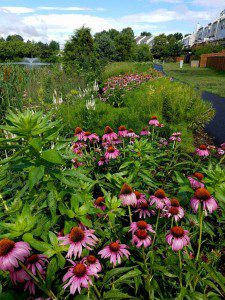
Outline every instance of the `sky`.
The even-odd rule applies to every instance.
[[[53,40],[57,40],[63,45],[73,33],[75,29],[77,29],[84,25],[90,27],[93,34],[100,31],[112,28],[120,30],[126,27],[132,27],[136,36],[143,31],[149,31],[154,35],[162,33],[170,33],[181,32],[184,34],[195,31],[197,24],[205,25],[219,16],[220,12],[225,9],[225,0],[34,0],[0,0],[0,36],[6,37],[10,34],[19,34],[23,36],[25,40],[32,40],[46,42]]]

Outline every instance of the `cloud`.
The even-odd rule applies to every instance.
[[[22,14],[31,13],[35,12],[35,9],[26,7],[18,7],[9,6],[5,7],[0,7],[0,9],[5,10],[7,12],[18,14]]]
[[[191,3],[192,4],[198,6],[210,8],[217,8],[221,10],[221,12],[224,8],[225,10],[225,1],[223,0],[192,0]]]
[[[183,0],[150,0],[151,3],[163,3],[178,4],[183,3]]]
[[[37,7],[38,10],[45,10],[52,11],[56,10],[63,11],[90,11],[93,9],[86,7],[62,7],[46,6],[40,6],[42,7]]]
[[[161,9],[157,10],[147,13],[142,13],[125,16],[121,18],[122,21],[126,23],[132,22],[137,23],[164,23],[170,21],[184,21],[205,20],[209,20],[210,18],[210,14],[206,11],[195,11],[189,10],[184,7],[180,7],[175,10]]]
[[[79,28],[84,25],[91,28],[93,33],[113,28],[120,30],[125,27],[132,27],[136,34],[142,31],[150,31],[154,34],[165,32],[181,31],[182,32],[193,30],[198,21],[203,22],[213,21],[212,12],[215,9],[207,9],[203,4],[203,0],[186,0],[192,3],[197,1],[202,3],[203,8],[197,10],[190,6],[188,7],[182,3],[178,5],[168,8],[157,9],[152,11],[127,15],[120,17],[113,17],[97,16],[91,12],[101,11],[105,8],[93,8],[72,6],[70,7],[40,6],[35,8],[17,7],[0,8],[0,34],[6,36],[9,34],[21,34],[26,39],[42,40],[44,43],[53,39],[60,41],[63,44],[72,34],[74,30]],[[171,2],[177,1],[181,2],[183,0],[149,0],[154,2],[158,1]]]
[[[25,39],[38,38],[38,39],[42,38],[46,38],[45,33],[43,32],[38,32],[38,31],[33,25],[27,24],[24,22],[20,15],[13,13],[10,12],[2,8],[0,8],[0,33],[3,37],[7,37],[7,35],[14,34],[18,34],[22,35]]]

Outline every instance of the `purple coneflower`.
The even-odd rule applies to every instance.
[[[160,124],[156,116],[152,116],[149,122],[149,125],[158,126]]]
[[[105,203],[105,198],[103,197],[98,197],[94,202],[94,206],[97,208],[101,209],[103,212],[106,208]]]
[[[122,205],[127,206],[136,206],[137,204],[137,199],[135,193],[134,194],[133,190],[128,184],[124,183],[121,189],[119,197],[122,201]]]
[[[26,282],[24,287],[24,291],[29,290],[29,292],[31,295],[35,295],[35,285],[32,279],[27,281]]]
[[[87,131],[88,132],[84,132],[83,136],[83,140],[86,141],[90,141],[90,142],[95,140],[98,141],[99,141],[99,137],[94,133],[92,134],[91,132]]]
[[[108,160],[112,159],[116,159],[120,154],[120,151],[114,147],[113,146],[109,146],[106,151],[105,156],[106,159]]]
[[[114,140],[117,140],[117,134],[114,132],[113,131],[111,127],[107,126],[106,126],[104,131],[104,135],[102,136],[102,140],[105,141],[110,142]]]
[[[98,259],[93,255],[89,255],[89,256],[83,258],[82,261],[83,263],[89,267],[90,271],[97,274],[97,273],[101,272],[102,268],[102,267]]]
[[[182,249],[190,243],[190,240],[188,236],[188,231],[183,229],[183,228],[178,226],[174,226],[166,236],[166,241],[168,244],[172,246],[172,250],[174,251],[178,251]]]
[[[196,148],[195,152],[198,156],[202,157],[206,157],[210,155],[210,151],[208,150],[206,145],[200,145],[199,148]]]
[[[81,140],[79,141],[83,140],[84,134],[84,130],[83,132],[82,128],[78,127],[75,129],[75,134],[74,135],[79,139],[77,140]]]
[[[82,253],[83,247],[89,250],[93,249],[89,246],[95,246],[98,240],[98,238],[93,234],[95,230],[89,230],[84,228],[78,227],[73,227],[70,232],[70,233],[63,237],[58,237],[59,240],[62,241],[62,245],[70,245],[68,252],[66,257],[71,258],[74,256],[75,260],[77,256],[80,257]]]
[[[100,138],[99,137],[96,133],[92,133],[90,137],[89,136],[90,141],[95,142],[99,142]]]
[[[18,261],[24,262],[26,258],[30,255],[30,251],[31,249],[28,243],[24,242],[15,242],[9,239],[5,238],[1,240],[0,241],[0,270],[7,271],[12,271],[19,266]]]
[[[137,199],[137,204],[139,205],[141,203],[146,201],[146,195],[142,193],[141,193],[138,191],[134,191],[135,194]]]
[[[156,232],[152,229],[152,226],[145,221],[144,220],[140,220],[137,222],[132,222],[130,226],[130,230],[128,230],[132,232],[133,235],[137,230],[140,230],[138,229],[143,230],[144,230],[154,233]]]
[[[184,211],[180,206],[179,208],[177,207],[172,206],[170,207],[166,210],[165,217],[170,218],[170,217],[174,218],[174,219],[176,222],[183,218],[184,216]]]
[[[147,230],[142,229],[138,229],[137,232],[136,230],[132,237],[132,244],[136,245],[137,248],[140,248],[142,246],[145,248],[149,247],[151,245],[152,241],[151,237],[150,236],[147,231]]]
[[[93,272],[90,268],[90,267],[81,262],[80,263],[76,263],[72,261],[69,262],[71,262],[73,266],[69,268],[67,272],[64,276],[63,278],[63,282],[69,281],[62,287],[65,289],[69,286],[70,286],[70,294],[74,295],[76,291],[81,292],[81,288],[88,288],[91,284],[92,286],[92,281],[91,276],[96,276],[96,273]]]
[[[160,144],[159,145],[160,147],[167,146],[168,145],[168,141],[164,138],[160,139],[159,142]]]
[[[150,196],[150,205],[151,205],[155,204],[157,209],[162,209],[165,207],[163,206],[168,206],[170,205],[170,201],[169,198],[167,198],[164,190],[162,189],[160,189],[156,191],[153,196]]]
[[[202,181],[204,177],[204,175],[202,173],[196,172],[192,175],[187,177],[190,183],[191,187],[195,190],[199,188],[204,188],[204,183]]]
[[[135,132],[131,129],[129,129],[127,135],[127,137],[134,138],[138,138],[139,136],[135,134]]]
[[[146,136],[150,135],[150,130],[149,132],[148,127],[146,127],[142,129],[140,133],[141,136]]]
[[[45,272],[45,264],[49,262],[48,261],[47,256],[40,254],[34,254],[30,256],[26,259],[26,265],[27,269],[29,269],[35,276],[36,274],[36,270],[38,270],[40,274],[44,274]]]
[[[155,211],[154,210],[150,210],[150,207],[147,201],[145,201],[147,200],[143,201],[137,205],[138,209],[134,212],[139,213],[139,218],[144,218],[144,220],[147,216],[150,217],[151,215],[155,215]]]
[[[117,263],[119,264],[121,263],[121,259],[124,255],[125,256],[128,258],[129,258],[130,252],[127,250],[128,246],[124,244],[122,244],[117,240],[116,242],[112,242],[108,245],[103,248],[99,253],[99,256],[100,254],[102,258],[110,258],[110,263],[112,263],[115,267]]]
[[[25,270],[19,267],[20,268],[15,269],[12,271],[10,271],[10,277],[12,281],[15,285],[18,283],[24,283],[26,279],[27,280],[30,280],[31,278],[25,271]]]
[[[128,131],[125,126],[120,126],[118,129],[118,136],[123,137],[127,137]]]
[[[101,157],[98,162],[98,166],[102,166],[108,163],[108,159],[104,158],[106,157]]]
[[[206,188],[200,188],[195,191],[194,197],[190,200],[190,204],[194,212],[197,213],[199,205],[200,204],[202,203],[203,205],[203,210],[206,212],[212,213],[213,211],[217,210],[218,206],[218,204],[216,200],[214,198],[209,192]]]

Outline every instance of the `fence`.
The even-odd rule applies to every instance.
[[[208,57],[207,60],[206,67],[215,68],[213,69],[220,70],[224,70],[225,72],[225,52],[223,57],[215,56]]]
[[[200,67],[206,67],[208,58],[218,56],[225,56],[225,51],[223,50],[222,52],[218,53],[214,53],[202,54],[201,56],[200,63]]]

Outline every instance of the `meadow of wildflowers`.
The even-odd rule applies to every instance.
[[[100,136],[93,131],[86,131],[79,127],[75,128],[74,136],[69,139],[60,137],[60,121],[51,121],[50,115],[27,111],[17,114],[10,113],[7,117],[5,126],[0,126],[12,137],[1,139],[2,153],[0,176],[1,197],[0,212],[0,279],[2,291],[0,298],[5,299],[95,299],[223,299],[225,295],[225,271],[224,264],[225,254],[224,231],[225,207],[225,181],[224,160],[225,144],[215,148],[210,145],[200,145],[191,153],[183,152],[181,145],[183,143],[182,132],[175,132],[165,138],[161,133],[164,127],[158,116],[152,116],[142,131],[137,132],[123,124],[117,129],[107,125]]]

